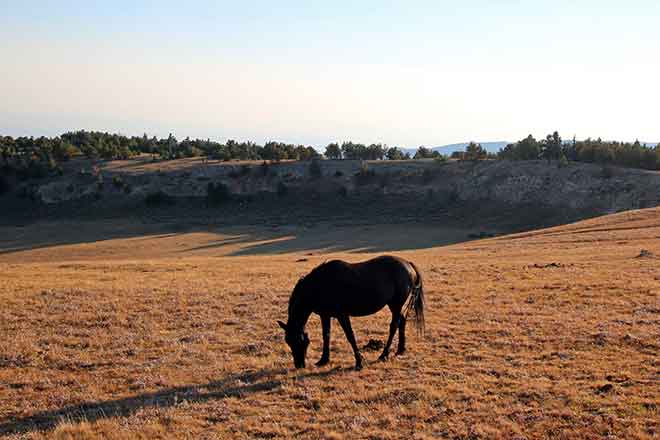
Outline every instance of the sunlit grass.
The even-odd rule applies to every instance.
[[[0,433],[12,437],[75,439],[114,438],[483,438],[654,438],[658,428],[658,354],[660,350],[660,209],[616,215],[549,230],[444,247],[396,253],[414,261],[425,275],[427,331],[423,341],[410,331],[409,352],[384,364],[376,362],[378,352],[363,352],[368,361],[364,371],[352,372],[353,355],[338,325],[333,325],[332,363],[327,367],[295,371],[275,319],[285,319],[287,299],[297,278],[328,258],[367,259],[367,254],[305,255],[301,252],[256,256],[181,255],[175,237],[164,247],[156,236],[124,242],[74,245],[0,256],[0,335]],[[352,320],[359,344],[385,337],[389,318],[385,310],[375,316]],[[314,317],[308,326],[312,344],[308,362],[320,357],[320,322]],[[373,226],[391,235],[392,228]],[[211,240],[202,234],[192,241]]]

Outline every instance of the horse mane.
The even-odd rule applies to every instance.
[[[316,267],[306,275],[301,276],[295,286],[292,293],[289,302],[288,309],[289,317],[293,309],[299,302],[304,292],[304,285],[309,279],[318,274],[318,270],[325,266],[329,262],[326,259],[324,262]]]

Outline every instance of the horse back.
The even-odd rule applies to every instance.
[[[405,301],[408,293],[414,284],[416,277],[416,272],[407,261],[394,256],[382,256],[370,260],[358,263],[350,263],[340,260],[332,260],[322,265],[310,274],[314,274],[315,308],[316,313],[339,314],[348,314],[352,316],[362,316],[375,313],[386,305]]]

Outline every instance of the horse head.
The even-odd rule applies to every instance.
[[[290,329],[283,321],[277,321],[279,325],[285,332],[285,341],[290,348],[293,356],[295,369],[304,368],[307,349],[310,343],[307,333],[303,331],[297,331]]]

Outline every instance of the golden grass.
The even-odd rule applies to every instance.
[[[338,325],[334,324],[331,366],[295,371],[275,319],[285,319],[288,296],[297,278],[328,258],[367,259],[371,254],[306,255],[310,249],[273,255],[229,256],[221,249],[191,256],[163,243],[161,234],[92,244],[74,244],[0,255],[0,335],[0,434],[12,438],[92,439],[99,438],[326,438],[330,439],[533,438],[655,438],[658,433],[660,306],[660,208],[615,215],[558,228],[450,246],[396,253],[415,262],[424,273],[427,299],[427,335],[422,341],[411,330],[407,355],[384,363],[375,362],[378,352],[363,352],[368,360],[365,370],[354,373],[352,353]],[[352,320],[359,344],[386,337],[388,314],[384,311],[371,317]],[[308,366],[320,356],[320,323],[313,317],[308,327],[312,342]],[[210,236],[197,236],[199,243],[218,239]],[[393,233],[383,225],[382,234]],[[651,254],[639,256],[642,248]]]

